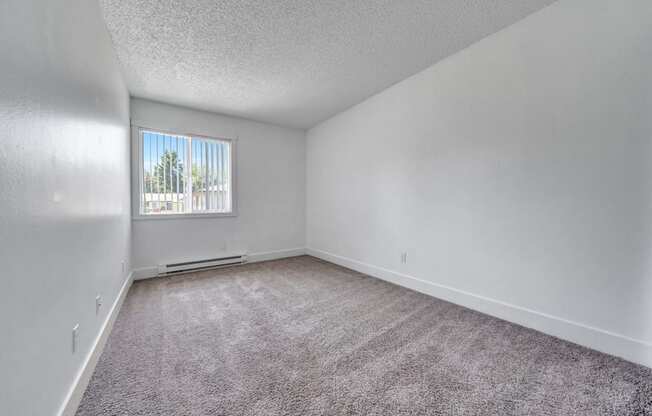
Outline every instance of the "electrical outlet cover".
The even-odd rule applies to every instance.
[[[77,324],[73,327],[72,334],[72,351],[73,355],[77,351],[78,347],[78,340],[79,324]]]

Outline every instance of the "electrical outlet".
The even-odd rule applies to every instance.
[[[401,252],[401,264],[406,264],[407,262],[407,254],[408,254],[407,252],[403,252],[402,254]]]
[[[79,328],[79,324],[77,324],[73,327],[72,332],[72,353],[75,354],[78,348],[78,342]]]
[[[96,303],[96,315],[99,315],[99,312],[102,305],[102,296],[99,294],[98,294],[95,299]]]

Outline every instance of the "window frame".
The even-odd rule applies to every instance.
[[[238,216],[237,208],[238,204],[237,191],[237,137],[227,137],[210,134],[201,134],[184,132],[182,129],[159,128],[146,126],[141,123],[131,125],[132,179],[132,220],[158,220],[181,219],[206,218],[234,217]],[[229,165],[230,169],[231,208],[231,212],[195,212],[168,214],[145,214],[141,213],[141,201],[144,178],[143,161],[143,147],[142,131],[159,132],[165,134],[183,136],[200,139],[223,141],[229,142],[230,148],[230,161]]]

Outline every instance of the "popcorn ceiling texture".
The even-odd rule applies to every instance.
[[[113,40],[131,95],[294,127],[308,128],[514,22],[550,4],[553,0],[280,0],[100,0],[108,28]]]
[[[307,256],[168,278],[155,278],[132,285],[76,416],[145,415],[299,415],[587,415],[652,415],[652,370],[491,317]]]

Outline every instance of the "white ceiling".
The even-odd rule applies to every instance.
[[[351,106],[455,52],[549,4],[555,0],[202,0],[99,0],[131,93],[135,96],[294,127],[308,128]]]

